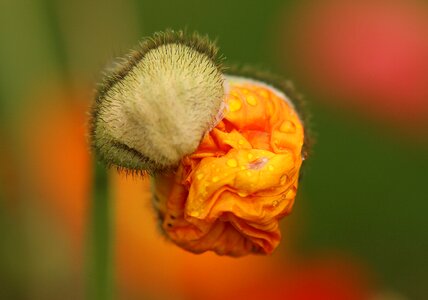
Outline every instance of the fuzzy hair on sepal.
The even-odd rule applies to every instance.
[[[202,137],[209,129],[219,111],[225,96],[223,70],[217,48],[206,36],[201,36],[196,33],[190,34],[180,31],[168,31],[155,33],[153,37],[145,39],[113,68],[107,71],[99,87],[91,113],[91,138],[92,146],[100,159],[109,166],[115,166],[127,172],[152,174],[172,168],[178,164],[182,158],[196,150]]]

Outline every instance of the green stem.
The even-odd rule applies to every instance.
[[[101,300],[113,299],[113,279],[112,248],[111,213],[108,184],[108,177],[105,168],[95,161],[94,165],[95,175],[94,186],[92,198],[92,204],[90,216],[90,230],[89,235],[90,237],[88,263],[89,286],[88,293],[88,299]]]

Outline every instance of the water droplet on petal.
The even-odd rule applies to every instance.
[[[199,217],[200,214],[199,211],[192,211],[188,213],[190,214],[189,215],[193,217]]]
[[[236,160],[234,159],[230,159],[225,163],[230,167],[237,167],[238,164]]]
[[[292,199],[296,197],[297,191],[296,187],[293,186],[287,193],[286,196],[287,198]]]
[[[265,90],[263,89],[259,89],[259,93],[262,97],[267,98],[269,97],[269,93]]]
[[[280,178],[280,183],[281,185],[285,185],[287,181],[288,178],[286,174],[283,174]]]
[[[235,98],[233,98],[229,101],[228,105],[229,109],[231,112],[235,112],[241,109],[242,105],[240,100]]]
[[[281,124],[280,129],[280,131],[286,133],[295,133],[296,129],[296,127],[294,123],[290,121],[285,121]]]
[[[257,100],[255,96],[253,95],[248,95],[246,98],[247,103],[252,106],[253,106],[257,105]]]
[[[244,197],[248,196],[248,193],[242,192],[240,192],[242,191],[238,192],[238,194],[240,197]]]

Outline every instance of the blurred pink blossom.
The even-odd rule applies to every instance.
[[[313,1],[309,4],[300,6],[288,26],[284,27],[285,32],[294,36],[292,43],[288,40],[282,43],[292,49],[291,60],[308,85],[327,99],[334,100],[336,105],[340,107],[357,108],[379,119],[389,120],[401,125],[424,126],[428,125],[428,6],[418,1],[408,0],[387,1],[383,0],[361,1],[348,1],[331,0],[327,1]]]

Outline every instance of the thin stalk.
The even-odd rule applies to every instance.
[[[91,205],[91,210],[89,223],[89,252],[87,265],[88,269],[88,299],[101,300],[106,300],[113,299],[113,293],[114,289],[113,284],[112,241],[111,218],[111,211],[108,187],[108,176],[104,167],[95,161],[94,166],[94,186]]]

